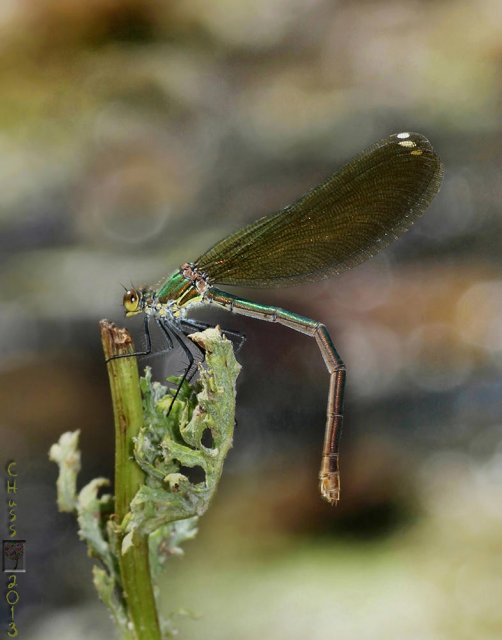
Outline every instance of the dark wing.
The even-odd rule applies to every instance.
[[[339,273],[364,261],[385,247],[406,230],[425,211],[440,188],[443,172],[441,162],[427,139],[418,133],[399,133],[378,142],[363,152],[338,172],[280,212],[264,217],[221,240],[195,262],[195,266],[208,276],[208,281],[213,284],[267,287],[285,286],[308,281],[313,281]]]

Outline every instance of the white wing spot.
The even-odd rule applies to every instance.
[[[416,147],[416,143],[411,140],[404,140],[397,143],[401,146],[409,148],[413,148]]]
[[[397,138],[401,139],[405,139],[410,137],[410,134],[406,132],[402,132],[402,133],[397,134]]]

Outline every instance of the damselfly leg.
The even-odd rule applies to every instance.
[[[212,324],[190,318],[185,318],[180,321],[180,323],[182,330],[185,335],[189,335],[194,329],[201,331],[215,326]],[[246,341],[246,336],[239,331],[235,330],[220,328],[222,334],[229,339],[234,338],[236,342],[235,354],[239,352]]]
[[[146,314],[144,317],[144,333],[146,341],[146,350],[134,352],[129,354],[124,354],[116,355],[112,356],[104,361],[107,363],[112,360],[121,358],[138,356],[142,356],[149,355],[152,351],[152,344],[150,331],[149,326],[149,318]],[[170,348],[172,348],[172,341],[170,341],[171,344]]]
[[[195,366],[196,360],[192,352],[185,343],[184,334],[180,335],[177,330],[169,323],[165,319],[159,318],[158,323],[166,338],[172,343],[171,335],[174,337],[186,355],[188,363],[177,387],[172,400],[168,413],[168,415],[174,403],[178,396],[185,381],[190,382],[196,372],[196,368]],[[194,343],[191,343],[196,350],[200,352],[203,361],[204,356],[204,352],[199,346]]]

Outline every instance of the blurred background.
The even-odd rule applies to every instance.
[[[342,501],[335,510],[322,502],[316,486],[329,378],[314,342],[287,329],[211,310],[196,317],[244,332],[248,339],[241,352],[236,435],[219,494],[182,560],[172,560],[161,586],[163,610],[189,608],[193,615],[180,618],[181,637],[193,640],[399,639],[494,639],[502,636],[502,272],[500,260],[502,181],[502,24],[498,0],[239,1],[61,0],[4,0],[0,6],[0,350],[1,462],[17,461],[18,537],[27,540],[27,573],[19,576],[21,601],[15,612],[21,638],[110,638],[113,626],[93,590],[90,562],[70,516],[58,514],[55,503],[56,468],[47,458],[48,449],[64,430],[82,429],[83,483],[98,475],[113,477],[113,427],[106,370],[100,348],[98,322],[103,316],[122,323],[122,285],[154,283],[238,227],[291,202],[368,145],[394,132],[416,130],[430,138],[447,169],[442,190],[425,216],[385,253],[346,275],[313,286],[271,291],[242,291],[249,298],[280,306],[325,322],[347,366],[346,424],[342,442]],[[141,347],[141,322],[127,321]],[[5,494],[0,511],[5,532]],[[8,612],[1,606],[2,633]]]

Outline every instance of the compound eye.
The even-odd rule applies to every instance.
[[[133,313],[139,311],[140,301],[140,295],[135,289],[131,289],[126,291],[123,298],[123,305],[127,313]]]

